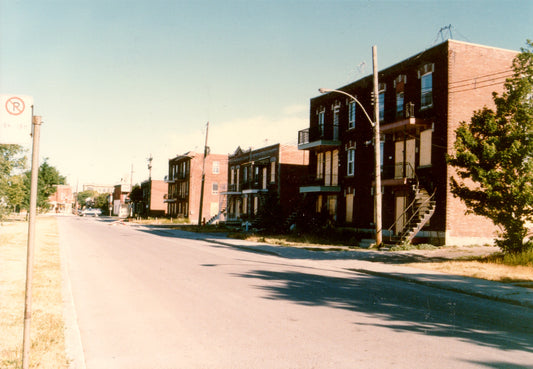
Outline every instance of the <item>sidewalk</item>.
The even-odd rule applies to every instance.
[[[222,234],[209,234],[195,233],[173,229],[134,225],[137,229],[169,237],[178,237],[201,240],[222,246],[235,248],[250,252],[257,252],[277,256],[288,259],[308,260],[319,263],[325,267],[367,274],[410,282],[502,302],[533,308],[533,289],[493,281],[447,274],[436,271],[425,270],[401,265],[406,262],[406,255],[396,252],[368,250],[353,250],[341,247],[324,247],[325,251],[314,251],[304,247],[288,246],[279,246],[263,243],[229,238]],[[326,251],[332,248],[339,251]]]

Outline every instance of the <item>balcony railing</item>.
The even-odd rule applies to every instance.
[[[412,165],[408,162],[402,162],[392,165],[387,165],[383,166],[382,179],[385,180],[390,180],[411,179],[416,179],[416,174],[415,170]]]

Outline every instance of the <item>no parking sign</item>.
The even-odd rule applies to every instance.
[[[24,95],[0,95],[0,144],[19,144],[24,145],[29,143],[30,139],[32,119],[32,115],[33,97]]]

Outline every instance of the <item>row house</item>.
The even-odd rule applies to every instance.
[[[71,214],[73,210],[72,206],[75,201],[74,196],[72,189],[69,185],[54,185],[55,191],[48,199],[50,206],[50,211],[52,212],[66,214]]]
[[[114,190],[112,196],[112,202],[113,206],[112,211],[113,215],[121,217],[128,217],[130,214],[130,209],[129,204],[130,202],[128,197],[131,191],[131,185],[127,184],[119,184],[114,186]]]
[[[455,172],[446,162],[446,156],[452,154],[456,129],[461,121],[469,121],[474,111],[486,106],[493,107],[492,92],[502,92],[505,79],[511,75],[511,64],[517,52],[451,40],[449,40],[379,72],[379,91],[381,170],[382,182],[382,220],[384,236],[395,237],[396,241],[411,240],[415,235],[436,244],[457,244],[493,240],[495,228],[489,220],[472,214],[466,216],[466,207],[450,193],[450,178]],[[373,129],[364,111],[349,97],[333,91],[310,99],[310,127],[298,132],[298,148],[310,153],[310,180],[299,188],[314,214],[328,217],[334,224],[370,231],[374,226],[373,182],[374,154]],[[369,76],[338,89],[356,97],[369,113],[373,111],[373,77]]]
[[[202,221],[207,221],[220,216],[225,211],[225,206],[222,202],[221,192],[225,191],[227,175],[227,168],[228,156],[220,154],[210,154],[205,157],[205,165],[204,162],[204,155],[193,152],[188,152],[169,160],[169,170],[165,180],[168,185],[167,198],[164,200],[167,205],[167,216],[174,218],[184,218],[193,223],[197,223],[199,216],[202,175],[202,171],[205,173],[202,214]]]
[[[162,217],[166,215],[167,211],[167,204],[165,203],[168,187],[166,182],[162,180],[157,180],[149,179],[141,183],[142,199],[142,209],[140,209],[140,217]]]
[[[297,204],[299,187],[307,175],[308,159],[308,153],[299,151],[297,147],[275,144],[263,148],[243,150],[239,147],[228,158],[228,191],[226,192],[228,209],[227,222],[240,222],[244,220],[255,221],[266,204],[267,196],[279,200],[279,213],[271,215],[285,220]],[[278,206],[272,203],[266,206]]]

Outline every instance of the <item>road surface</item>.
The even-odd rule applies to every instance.
[[[170,237],[164,232],[150,233],[100,218],[70,218],[59,218],[61,247],[65,257],[87,369],[184,368],[333,368],[533,368],[533,309],[526,308],[391,279],[356,273],[339,266],[332,260],[286,259],[267,254],[256,253],[195,239],[185,232],[183,238]],[[353,260],[354,269],[359,261]]]

